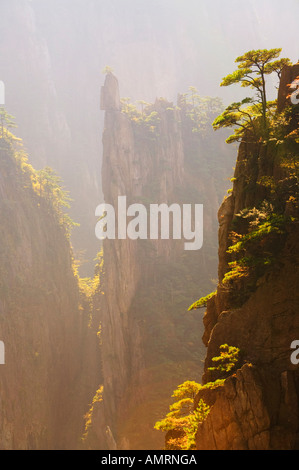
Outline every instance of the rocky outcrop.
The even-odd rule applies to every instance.
[[[191,297],[197,299],[199,284],[203,294],[205,288],[203,284],[210,285],[216,269],[216,241],[209,237],[207,244],[202,250],[186,252],[183,247],[184,240],[142,240],[120,239],[103,241],[104,259],[104,271],[100,293],[104,387],[103,403],[99,404],[93,420],[94,436],[103,428],[100,409],[104,407],[105,420],[119,448],[154,449],[163,447],[163,437],[152,428],[160,416],[156,403],[167,410],[169,396],[180,381],[184,381],[188,376],[196,379],[204,352],[196,333],[201,321],[195,313],[187,313]],[[135,116],[120,108],[119,92],[116,77],[109,71],[102,89],[101,105],[105,112],[103,143],[102,185],[105,202],[115,207],[117,220],[118,196],[127,196],[127,205],[140,202],[148,211],[151,203],[159,204],[206,203],[204,217],[204,237],[211,233],[216,225],[211,208],[216,207],[224,192],[232,161],[228,158],[226,165],[205,179],[201,173],[209,173],[211,155],[205,146],[211,145],[192,132],[191,124],[179,109],[163,99],[159,99]],[[214,151],[220,152],[219,148],[216,143]]]
[[[297,307],[299,301],[297,289],[298,281],[298,229],[290,236],[279,265],[275,271],[261,279],[257,290],[241,308],[221,311],[210,332],[206,361],[206,382],[211,378],[207,370],[212,364],[212,358],[219,354],[219,346],[226,343],[240,348],[247,363],[234,376],[227,380],[221,388],[206,420],[199,428],[197,439],[199,449],[292,449],[297,443],[298,411],[298,371],[296,366],[291,364],[290,357],[292,351],[290,348],[292,341],[299,336],[299,326]],[[206,315],[215,314],[215,307],[210,305]]]
[[[262,147],[244,142],[240,145],[235,173],[234,191],[222,204],[219,211],[219,283],[216,295],[209,300],[204,318],[205,333],[202,338],[207,346],[203,384],[215,379],[215,373],[210,369],[213,365],[213,358],[219,355],[220,345],[227,344],[239,348],[243,365],[220,386],[216,390],[205,391],[207,403],[211,405],[210,413],[204,422],[199,425],[197,436],[197,448],[213,450],[244,449],[294,449],[298,447],[298,403],[299,391],[298,384],[299,374],[298,367],[291,363],[291,342],[299,337],[299,324],[297,312],[299,303],[298,288],[298,239],[299,229],[296,221],[286,226],[286,230],[274,252],[275,262],[257,278],[254,287],[235,280],[231,285],[222,282],[225,274],[231,269],[228,264],[232,259],[227,250],[232,243],[229,237],[236,216],[242,209],[258,207],[264,199],[270,201],[275,199],[281,203],[281,210],[284,215],[288,215],[288,205],[297,198],[296,188],[293,193],[281,188],[289,187],[293,179],[280,166],[277,148],[270,144]],[[298,74],[297,65],[286,68],[283,72],[278,97],[278,104],[282,107],[287,95],[286,87],[290,79]],[[261,185],[262,177],[270,178],[275,184],[275,191],[270,194],[268,189]],[[233,298],[232,285],[239,296]],[[295,209],[292,216],[299,216]]]
[[[0,337],[5,346],[5,364],[1,365],[0,384],[0,449],[7,450],[77,449],[81,447],[81,438],[84,428],[84,415],[101,380],[97,331],[98,325],[96,317],[89,326],[90,320],[83,309],[77,282],[72,269],[72,253],[65,229],[59,222],[52,203],[33,189],[30,166],[24,159],[21,164],[19,148],[17,157],[10,143],[0,137],[0,168],[1,258],[0,287],[1,291],[0,312]]]
[[[121,105],[120,101],[118,81],[116,77],[114,76],[112,72],[108,72],[106,77],[105,86],[102,87],[101,92],[101,110],[112,111],[110,110],[121,111]]]
[[[226,380],[225,384],[214,391],[216,397],[211,401],[212,392],[209,395],[211,410],[205,422],[201,425],[197,434],[197,450],[261,450],[274,449],[293,450],[297,443],[298,414],[297,375],[294,371],[286,370],[279,375],[257,366],[245,365],[232,376]]]
[[[289,102],[290,89],[289,87],[292,83],[299,75],[299,63],[298,63],[291,67],[286,67],[282,70],[279,88],[278,98],[278,102],[277,107],[278,107],[278,111],[281,112]]]

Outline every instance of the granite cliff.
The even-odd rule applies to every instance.
[[[218,356],[220,346],[226,344],[236,347],[240,350],[239,364],[233,374],[214,388],[207,387],[198,393],[197,403],[201,397],[210,407],[210,412],[198,429],[196,441],[198,449],[220,450],[243,449],[261,450],[276,449],[297,449],[299,420],[298,408],[299,384],[298,366],[291,362],[291,343],[299,337],[298,308],[299,304],[298,289],[299,274],[298,267],[298,177],[295,165],[290,163],[298,154],[298,143],[294,140],[282,145],[270,142],[263,145],[247,142],[245,137],[240,146],[235,170],[233,191],[223,202],[218,212],[219,226],[219,280],[217,292],[208,302],[204,318],[205,331],[202,339],[207,347],[203,385],[221,378],[221,373],[211,370],[214,358]],[[248,227],[248,220],[255,221],[252,209],[257,216],[257,211],[270,210],[268,233],[263,235],[259,232],[259,242],[251,240],[246,247],[246,256],[256,255],[256,259],[263,260],[263,267],[256,262],[246,271],[243,265],[232,265],[236,251],[228,249],[236,242],[236,231],[240,240],[250,240],[250,230],[257,234],[252,224]],[[278,110],[281,115],[288,107],[291,118],[284,135],[293,136],[298,132],[298,109],[290,103],[290,84],[299,74],[299,65],[285,67],[282,73],[278,97]],[[233,270],[239,266],[238,273]]]
[[[100,179],[101,155],[101,129],[103,121],[99,107],[99,81],[105,64],[112,65],[122,79],[123,96],[152,101],[161,94],[173,101],[178,90],[183,90],[190,84],[197,84],[203,94],[215,95],[218,91],[219,73],[219,63],[230,62],[235,54],[235,37],[238,36],[238,48],[246,50],[257,40],[276,43],[276,32],[282,23],[288,24],[288,34],[280,38],[280,42],[292,58],[296,58],[297,50],[292,38],[296,29],[296,15],[282,10],[279,0],[267,0],[262,4],[257,2],[256,6],[246,2],[232,13],[224,3],[219,2],[218,8],[191,0],[188,9],[181,1],[174,4],[173,0],[154,1],[141,5],[139,0],[129,0],[125,3],[117,0],[1,0],[0,5],[1,28],[0,32],[1,80],[6,84],[6,103],[8,111],[18,118],[19,134],[23,139],[33,165],[38,169],[48,165],[61,175],[73,198],[71,216],[81,225],[72,233],[72,243],[76,257],[82,261],[81,272],[89,276],[93,274],[93,260],[97,251],[97,243],[93,236],[94,216],[94,203],[102,198]],[[250,27],[244,36],[242,20],[246,17]],[[236,98],[229,94],[224,100]]]
[[[78,285],[78,278],[74,275],[72,254],[67,229],[62,219],[63,215],[57,208],[58,201],[50,195],[51,173],[48,182],[41,183],[40,175],[30,165],[18,140],[2,128],[0,142],[1,277],[0,336],[5,346],[5,364],[1,366],[0,389],[0,449],[7,450],[81,449],[81,440],[84,430],[84,415],[101,380],[96,318],[91,320],[84,306],[85,298]]]
[[[207,234],[216,233],[217,221],[212,214],[227,188],[232,160],[228,151],[227,160],[213,172],[213,161],[224,148],[220,137],[214,141],[208,136],[203,137],[191,131],[195,123],[187,116],[182,96],[178,96],[179,108],[162,98],[151,104],[144,104],[140,112],[120,98],[117,78],[110,71],[106,76],[101,96],[101,106],[105,113],[103,140],[102,184],[105,202],[114,206],[117,218],[118,196],[127,196],[127,206],[133,203],[141,203],[148,209],[150,204],[172,203],[205,204],[204,225],[205,248],[197,251],[184,251],[183,240],[142,240],[120,239],[103,241],[103,258],[104,262],[101,287],[98,295],[101,313],[102,348],[104,387],[103,402],[95,406],[93,423],[91,447],[102,445],[103,414],[118,448],[148,449],[163,447],[162,436],[152,429],[162,410],[167,408],[168,396],[176,385],[190,376],[197,378],[200,371],[204,349],[200,342],[200,318],[193,312],[187,312],[191,298],[195,298],[213,285],[211,281],[216,272],[217,237],[213,238]]]

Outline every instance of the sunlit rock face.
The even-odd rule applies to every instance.
[[[297,214],[295,206],[291,213],[292,199],[289,199],[290,189],[281,189],[292,187],[293,178],[283,171],[279,162],[277,146],[265,145],[257,151],[256,145],[242,142],[239,149],[235,173],[236,178],[232,194],[223,202],[219,210],[219,282],[217,294],[208,303],[204,319],[205,331],[203,339],[207,347],[203,382],[206,383],[213,379],[212,365],[214,357],[218,356],[220,345],[227,344],[238,347],[243,354],[243,365],[221,386],[214,390],[206,391],[204,399],[211,405],[211,410],[206,420],[199,426],[197,436],[197,449],[257,449],[261,450],[276,449],[298,449],[298,413],[299,377],[298,366],[291,362],[291,342],[299,337],[299,324],[297,310],[299,299],[297,286],[299,278],[298,263],[298,227],[296,223],[289,226],[283,239],[283,245],[277,247],[277,260],[271,269],[259,278],[253,291],[250,291],[250,284],[241,291],[241,284],[235,286],[239,295],[237,302],[228,287],[221,282],[225,274],[230,270],[228,248],[232,243],[229,237],[234,217],[242,210],[249,207],[258,207],[261,202],[270,195],[257,183],[263,175],[271,176],[276,183],[283,206],[284,215]],[[289,85],[298,74],[298,64],[283,69],[278,96],[278,104],[281,112],[286,104],[290,104]],[[290,124],[292,129],[298,127],[298,116],[294,115]],[[255,182],[249,192],[247,184],[248,178]],[[258,154],[258,161],[254,160]]]
[[[282,10],[280,0],[253,1],[229,10],[224,2],[207,4],[193,0],[187,3],[170,0],[149,2],[109,0],[2,0],[0,4],[0,35],[1,79],[5,84],[7,110],[17,118],[18,130],[34,166],[40,168],[49,165],[61,175],[73,200],[71,211],[72,218],[81,224],[71,233],[75,256],[83,261],[80,273],[93,275],[94,258],[101,245],[94,235],[95,207],[104,199],[114,201],[119,193],[125,193],[133,199],[139,197],[144,202],[190,201],[189,187],[198,189],[190,199],[205,205],[205,224],[204,249],[197,258],[180,259],[181,246],[158,242],[138,249],[129,241],[106,244],[104,289],[97,299],[103,311],[102,325],[107,334],[103,348],[105,352],[106,401],[110,425],[107,429],[104,407],[98,404],[94,447],[115,448],[115,438],[119,446],[160,447],[162,441],[153,436],[152,425],[161,415],[149,416],[148,408],[143,408],[144,397],[152,394],[149,409],[158,409],[151,403],[160,402],[162,388],[164,409],[168,410],[169,396],[178,382],[198,375],[204,355],[201,339],[201,317],[183,314],[193,300],[213,289],[209,280],[216,277],[216,212],[225,193],[233,162],[225,159],[225,143],[219,155],[214,147],[197,152],[201,167],[193,172],[185,167],[189,140],[176,121],[180,119],[175,111],[165,111],[158,99],[154,110],[159,114],[161,139],[151,146],[135,136],[131,122],[120,112],[116,78],[110,76],[102,106],[106,113],[105,126],[100,104],[100,93],[104,66],[111,65],[121,79],[122,96],[153,101],[158,95],[172,101],[192,85],[197,86],[201,94],[215,96],[221,93],[225,101],[236,99],[235,90],[220,90],[219,83],[238,54],[264,43],[275,43],[283,24],[289,25],[279,43],[293,60],[297,59],[296,43],[293,39],[297,26],[294,1],[290,9]],[[77,306],[72,299],[77,295],[69,265],[69,244],[63,252],[59,233],[51,224],[39,225],[38,214],[29,202],[12,230],[24,238],[18,253],[9,250],[10,242],[4,245],[8,276],[12,283],[15,272],[31,280],[34,286],[53,284],[59,293],[41,319],[49,336],[70,329]],[[3,420],[3,441],[8,449],[13,441],[20,447],[52,446],[63,441],[59,418],[51,428],[52,437],[43,438],[40,410],[32,412],[29,399],[22,407],[29,409],[17,432],[11,423],[15,406],[10,404]],[[18,375],[22,384],[26,376],[34,378],[28,394],[35,399],[34,389],[49,390],[49,396],[61,397],[61,417],[67,399],[54,378],[54,385],[49,384],[52,371],[51,364],[74,352],[80,341],[74,332],[73,349],[59,342],[57,357],[49,346],[40,365],[41,376],[24,363]],[[234,198],[229,198],[220,211],[223,244],[221,252],[220,273],[225,273],[227,222],[233,213]],[[225,293],[219,294],[205,321],[210,325],[205,331],[206,342],[224,304]],[[87,401],[101,379],[91,371],[99,369],[92,362],[98,357],[96,351],[85,366],[89,372]],[[28,326],[34,345],[42,334],[33,314]],[[50,311],[58,326],[47,328]],[[22,361],[27,360],[26,343],[20,340],[21,352],[25,351]],[[15,397],[15,380],[8,385],[10,396]],[[65,364],[61,368],[61,379],[68,382]],[[146,424],[142,432],[135,427],[138,420]],[[28,268],[34,265],[38,268],[32,279]],[[126,414],[130,407],[136,411],[128,421]],[[96,348],[85,331],[85,342]],[[77,364],[82,364],[82,354],[76,352]],[[103,128],[104,157],[101,176]],[[43,399],[38,392],[36,401],[42,406]],[[11,193],[12,205],[24,197],[15,198]],[[47,415],[56,420],[45,404]],[[69,375],[73,377],[76,370],[70,367]],[[40,358],[38,346],[33,354]],[[124,402],[123,416],[118,412]],[[244,35],[244,17],[248,31]],[[42,256],[34,247],[44,250]],[[41,239],[49,241],[46,248]],[[9,339],[15,328],[10,327]]]

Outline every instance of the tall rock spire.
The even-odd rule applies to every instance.
[[[105,81],[104,86],[101,87],[101,110],[109,111],[110,110],[115,110],[119,111],[121,107],[120,101],[119,88],[118,80],[112,72],[108,72]]]

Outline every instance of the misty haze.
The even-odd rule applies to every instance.
[[[98,450],[111,452],[149,450],[219,450],[296,450],[299,442],[299,370],[292,345],[299,339],[298,295],[299,159],[299,54],[297,42],[299,10],[298,0],[205,1],[201,0],[0,0],[0,212],[1,216],[0,279],[0,450]]]

